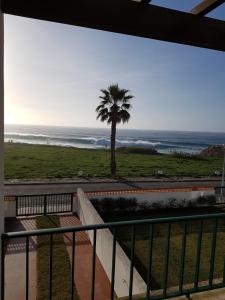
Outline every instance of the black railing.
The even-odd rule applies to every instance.
[[[45,214],[62,213],[71,212],[73,208],[73,194],[71,193],[63,193],[59,194],[54,194],[32,195],[28,195],[16,196],[16,215],[19,216],[42,215],[41,214],[47,215]]]
[[[215,193],[217,200],[217,204],[225,204],[225,187],[221,186],[222,187],[215,187]]]
[[[93,250],[91,265],[92,265],[90,299],[93,300],[99,300],[95,297],[96,277],[96,254],[98,254],[96,249],[98,241],[97,237],[101,230],[110,229],[112,233],[112,238],[111,251],[105,254],[111,262],[111,291],[109,296],[111,300],[115,299],[114,286],[117,279],[115,270],[117,245],[117,241],[121,242],[118,237],[121,231],[125,229],[129,231],[129,245],[125,251],[130,260],[130,266],[127,296],[129,300],[133,299],[134,266],[139,270],[136,248],[140,238],[145,239],[147,252],[146,254],[147,260],[144,266],[146,273],[143,278],[146,283],[146,291],[139,295],[140,299],[163,299],[225,287],[225,253],[223,250],[225,247],[225,213],[203,215],[176,217],[109,223],[104,224],[39,230],[24,232],[6,233],[2,235],[2,300],[9,300],[4,298],[4,279],[7,250],[9,243],[16,239],[22,239],[26,242],[24,247],[25,255],[25,294],[24,299],[29,300],[29,295],[30,279],[29,273],[30,265],[29,252],[30,244],[37,236],[49,236],[48,245],[49,263],[47,272],[48,284],[48,299],[52,300],[52,291],[54,251],[54,247],[58,247],[54,243],[54,238],[60,234],[72,234],[72,238],[71,245],[72,249],[71,268],[71,299],[74,299],[74,283],[76,248],[76,237],[79,232],[90,232]],[[160,284],[155,285],[154,270],[158,252],[162,253],[160,264],[161,272]],[[180,246],[174,256],[175,238],[179,231],[179,236]],[[204,274],[200,273],[206,262],[203,258],[208,255],[207,266]],[[171,282],[172,277],[177,275],[177,283]],[[187,279],[187,276],[190,272],[194,274],[192,279]],[[179,258],[179,264],[173,264],[173,261]],[[159,246],[159,239],[164,241],[160,248]],[[143,230],[145,230],[146,234],[143,238]],[[174,232],[176,226],[179,230]]]

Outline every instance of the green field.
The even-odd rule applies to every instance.
[[[84,177],[110,177],[110,172],[109,164],[110,156],[110,152],[106,150],[95,150],[53,146],[41,145],[13,144],[5,144],[5,179],[29,179],[60,178],[72,178],[77,177],[80,170],[84,171]],[[222,158],[193,159],[189,158],[175,157],[172,155],[158,155],[134,154],[119,152],[117,156],[118,177],[147,177],[156,176],[155,173],[161,168],[164,172],[166,177],[177,176],[189,176],[198,177],[213,176],[215,170],[221,170],[223,163]]]
[[[156,290],[163,288],[166,247],[166,237],[168,224],[159,224],[154,226],[153,250],[152,259],[151,289]],[[184,223],[178,222],[171,225],[171,231],[168,274],[168,287],[178,287],[180,278],[180,273],[182,246],[183,229]],[[188,284],[188,289],[193,287],[196,271],[197,249],[200,225],[200,221],[189,221],[187,227],[187,232],[186,251],[184,273],[184,284]],[[222,209],[210,207],[212,208],[196,209],[173,209],[162,211],[158,210],[154,210],[147,212],[129,214],[119,213],[103,215],[103,219],[107,222],[146,218],[152,218],[199,214],[203,213],[223,212]],[[209,277],[212,247],[213,228],[215,224],[213,220],[207,220],[203,222],[203,231],[200,258],[199,281],[207,285]],[[149,226],[142,225],[136,227],[135,258],[135,266],[145,280],[147,277],[147,272],[149,244]],[[214,278],[222,282],[224,274],[225,252],[225,224],[224,219],[220,219],[218,225],[216,250],[214,272]],[[131,236],[131,229],[127,227],[118,228],[117,239],[129,257],[130,256]]]
[[[68,251],[67,251],[63,236],[62,234],[57,234],[53,236],[52,266],[52,299],[56,300],[59,299],[71,299],[71,275],[72,273]],[[37,236],[37,298],[39,300],[49,299],[49,267],[50,253],[49,249],[50,241],[50,235],[44,236]],[[59,220],[58,216],[41,216],[36,218],[37,229],[44,229],[49,228],[60,227]],[[77,293],[74,287],[74,300],[79,300]]]

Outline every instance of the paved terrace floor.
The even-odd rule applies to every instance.
[[[13,300],[11,299],[21,300],[25,300],[25,241],[21,239],[15,239],[8,244],[7,247],[5,259],[5,300]],[[75,284],[81,300],[89,300],[90,298],[91,287],[92,255],[92,246],[86,233],[83,232],[76,235],[75,278]],[[106,274],[98,258],[96,256],[96,277],[95,294],[96,300],[108,300],[110,293],[110,283]],[[37,280],[36,273],[36,256],[37,252],[36,245],[36,239],[32,238],[29,247],[30,252],[29,255],[29,300],[36,300],[36,284]],[[20,231],[37,229],[35,219],[33,216],[32,218],[8,218],[6,221],[6,231]],[[73,215],[60,215],[60,224],[64,227],[81,225],[79,219]],[[65,234],[64,237],[67,248],[71,260],[72,246],[72,234]]]

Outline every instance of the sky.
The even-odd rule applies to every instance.
[[[131,94],[135,97],[132,101],[131,121],[122,128],[141,129],[172,130],[207,131],[225,132],[225,53],[221,52],[136,37],[53,23],[5,15],[5,124],[12,124],[56,125],[60,126],[107,127],[96,119],[95,109],[99,102],[100,89],[105,88],[114,83],[118,83],[121,88],[129,89]],[[194,0],[152,0],[153,4],[164,6],[180,10],[188,11],[200,1]],[[225,20],[225,4],[208,15]]]

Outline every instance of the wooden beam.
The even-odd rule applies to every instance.
[[[2,9],[4,13],[55,22],[97,29],[136,36],[166,41],[206,48],[225,51],[225,23],[224,21],[203,17],[199,18],[192,14],[173,10],[152,5],[141,5],[137,2],[128,0],[62,0],[61,1],[49,0],[42,1],[38,0],[3,0]]]
[[[153,0],[131,0],[129,1],[133,1],[143,4],[148,4]]]
[[[148,4],[153,0],[141,0],[140,2],[143,4]]]
[[[191,11],[191,13],[196,15],[203,16],[207,14],[225,2],[225,0],[203,0],[201,3],[194,7]]]

